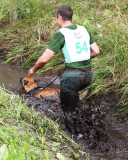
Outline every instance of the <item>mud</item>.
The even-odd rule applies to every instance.
[[[62,130],[76,142],[82,146],[87,154],[91,155],[91,157],[97,160],[124,160],[128,159],[128,127],[125,123],[121,123],[116,120],[116,118],[110,116],[110,109],[114,107],[114,106],[118,101],[120,97],[117,97],[112,93],[103,96],[98,99],[94,96],[80,103],[79,107],[73,112],[72,117],[77,124],[75,129],[79,131],[77,135],[71,135],[68,129],[65,125],[64,120],[61,109],[59,97],[47,97],[39,99],[33,97],[26,93],[22,88],[20,84],[20,78],[27,75],[27,71],[17,68],[16,66],[0,65],[0,84],[4,84],[6,89],[12,90],[15,94],[20,94],[22,99],[23,95],[27,101],[28,107],[33,107],[40,115],[42,112],[51,119],[59,124]],[[51,76],[45,77],[35,76],[39,85],[42,86],[47,86],[47,84],[54,80],[55,77]],[[48,87],[52,88],[59,88],[59,78],[53,84]]]
[[[75,142],[79,144],[83,147],[85,152],[89,153],[94,159],[101,160],[99,159],[108,160],[118,159],[121,160],[128,159],[128,145],[127,141],[128,137],[128,128],[126,124],[122,124],[118,122],[113,118],[108,116],[109,113],[110,115],[110,110],[107,109],[108,103],[111,107],[117,102],[118,98],[115,97],[115,102],[113,98],[113,94],[109,97],[102,97],[102,99],[98,101],[94,100],[94,96],[80,103],[79,107],[73,112],[72,117],[76,124],[76,130],[78,130],[78,134],[74,135],[72,135],[66,126],[64,120],[60,104],[60,100],[59,97],[47,97],[39,99],[32,97],[28,94],[25,94],[25,96],[28,100],[28,103],[27,101],[29,107],[33,107],[35,111],[39,112],[39,114],[42,114],[42,112],[48,117],[52,120],[58,123],[63,131],[69,136],[74,139]]]

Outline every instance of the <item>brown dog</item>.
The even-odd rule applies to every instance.
[[[52,97],[57,94],[60,94],[60,90],[58,89],[44,89],[40,87],[37,86],[36,82],[37,81],[32,78],[24,77],[26,78],[21,78],[20,80],[21,84],[25,90],[27,92],[31,94],[32,95],[33,95],[38,98],[41,98],[42,95],[42,97],[51,96]]]
[[[26,92],[30,93],[30,95],[33,95],[38,98],[41,98],[41,96],[44,97],[49,96],[53,97],[54,95],[58,95],[60,94],[60,90],[58,89],[43,89],[42,87],[38,87],[36,83],[36,82],[37,81],[32,78],[24,77],[26,78],[22,78],[20,79],[21,85],[22,85]],[[86,92],[82,92],[84,93],[79,95],[79,99],[82,100],[86,97],[89,92],[89,89],[88,89],[86,90],[84,91]]]

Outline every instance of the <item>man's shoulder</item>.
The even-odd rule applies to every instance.
[[[57,39],[55,38],[59,39],[57,38],[63,38],[63,34],[58,30],[53,36],[52,39]]]

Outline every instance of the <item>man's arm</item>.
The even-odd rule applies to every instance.
[[[49,49],[46,49],[44,53],[42,55],[37,61],[33,67],[29,70],[28,75],[30,79],[32,75],[33,74],[39,69],[43,67],[51,58],[55,53],[55,52]]]
[[[93,58],[99,55],[100,53],[99,47],[97,45],[95,41],[94,44],[93,42],[90,46],[90,54],[91,58]]]

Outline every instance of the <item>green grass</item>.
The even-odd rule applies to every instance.
[[[127,99],[128,91],[127,87],[128,81],[128,47],[127,43],[128,37],[128,4],[127,0],[121,0],[123,1],[116,0],[112,1],[90,0],[73,0],[69,1],[59,0],[52,1],[48,0],[41,0],[37,1],[31,0],[27,1],[27,0],[9,0],[0,2],[0,21],[3,26],[1,29],[0,36],[1,36],[0,41],[2,45],[1,49],[1,53],[0,57],[4,59],[5,63],[13,63],[18,60],[21,60],[21,67],[28,69],[33,66],[36,61],[43,53],[47,47],[49,41],[53,35],[58,29],[55,19],[56,11],[59,6],[64,4],[72,6],[74,13],[73,22],[78,24],[83,25],[89,29],[94,37],[100,49],[100,53],[101,53],[98,57],[93,59],[93,69],[95,77],[95,81],[92,85],[93,90],[92,94],[105,94],[111,91],[115,94],[119,94],[122,98],[118,105],[116,107],[121,107],[121,110],[126,109],[122,113],[127,112],[128,101]],[[47,74],[60,68],[64,68],[64,63],[63,56],[61,52],[59,52],[48,62],[44,68],[39,70],[36,74]]]
[[[34,110],[30,108],[28,108],[27,103],[23,100],[21,100],[19,96],[12,93],[6,90],[2,87],[0,86],[0,121],[0,159],[3,160],[32,160],[30,159],[37,160],[45,159],[47,160],[52,159],[52,160],[56,159],[63,160],[81,159],[81,155],[85,155],[86,159],[89,159],[85,152],[83,152],[81,148],[70,138],[63,133],[59,127],[59,125],[46,117],[42,112],[42,116],[38,113],[34,112]],[[77,154],[76,152],[75,150],[77,150]]]

